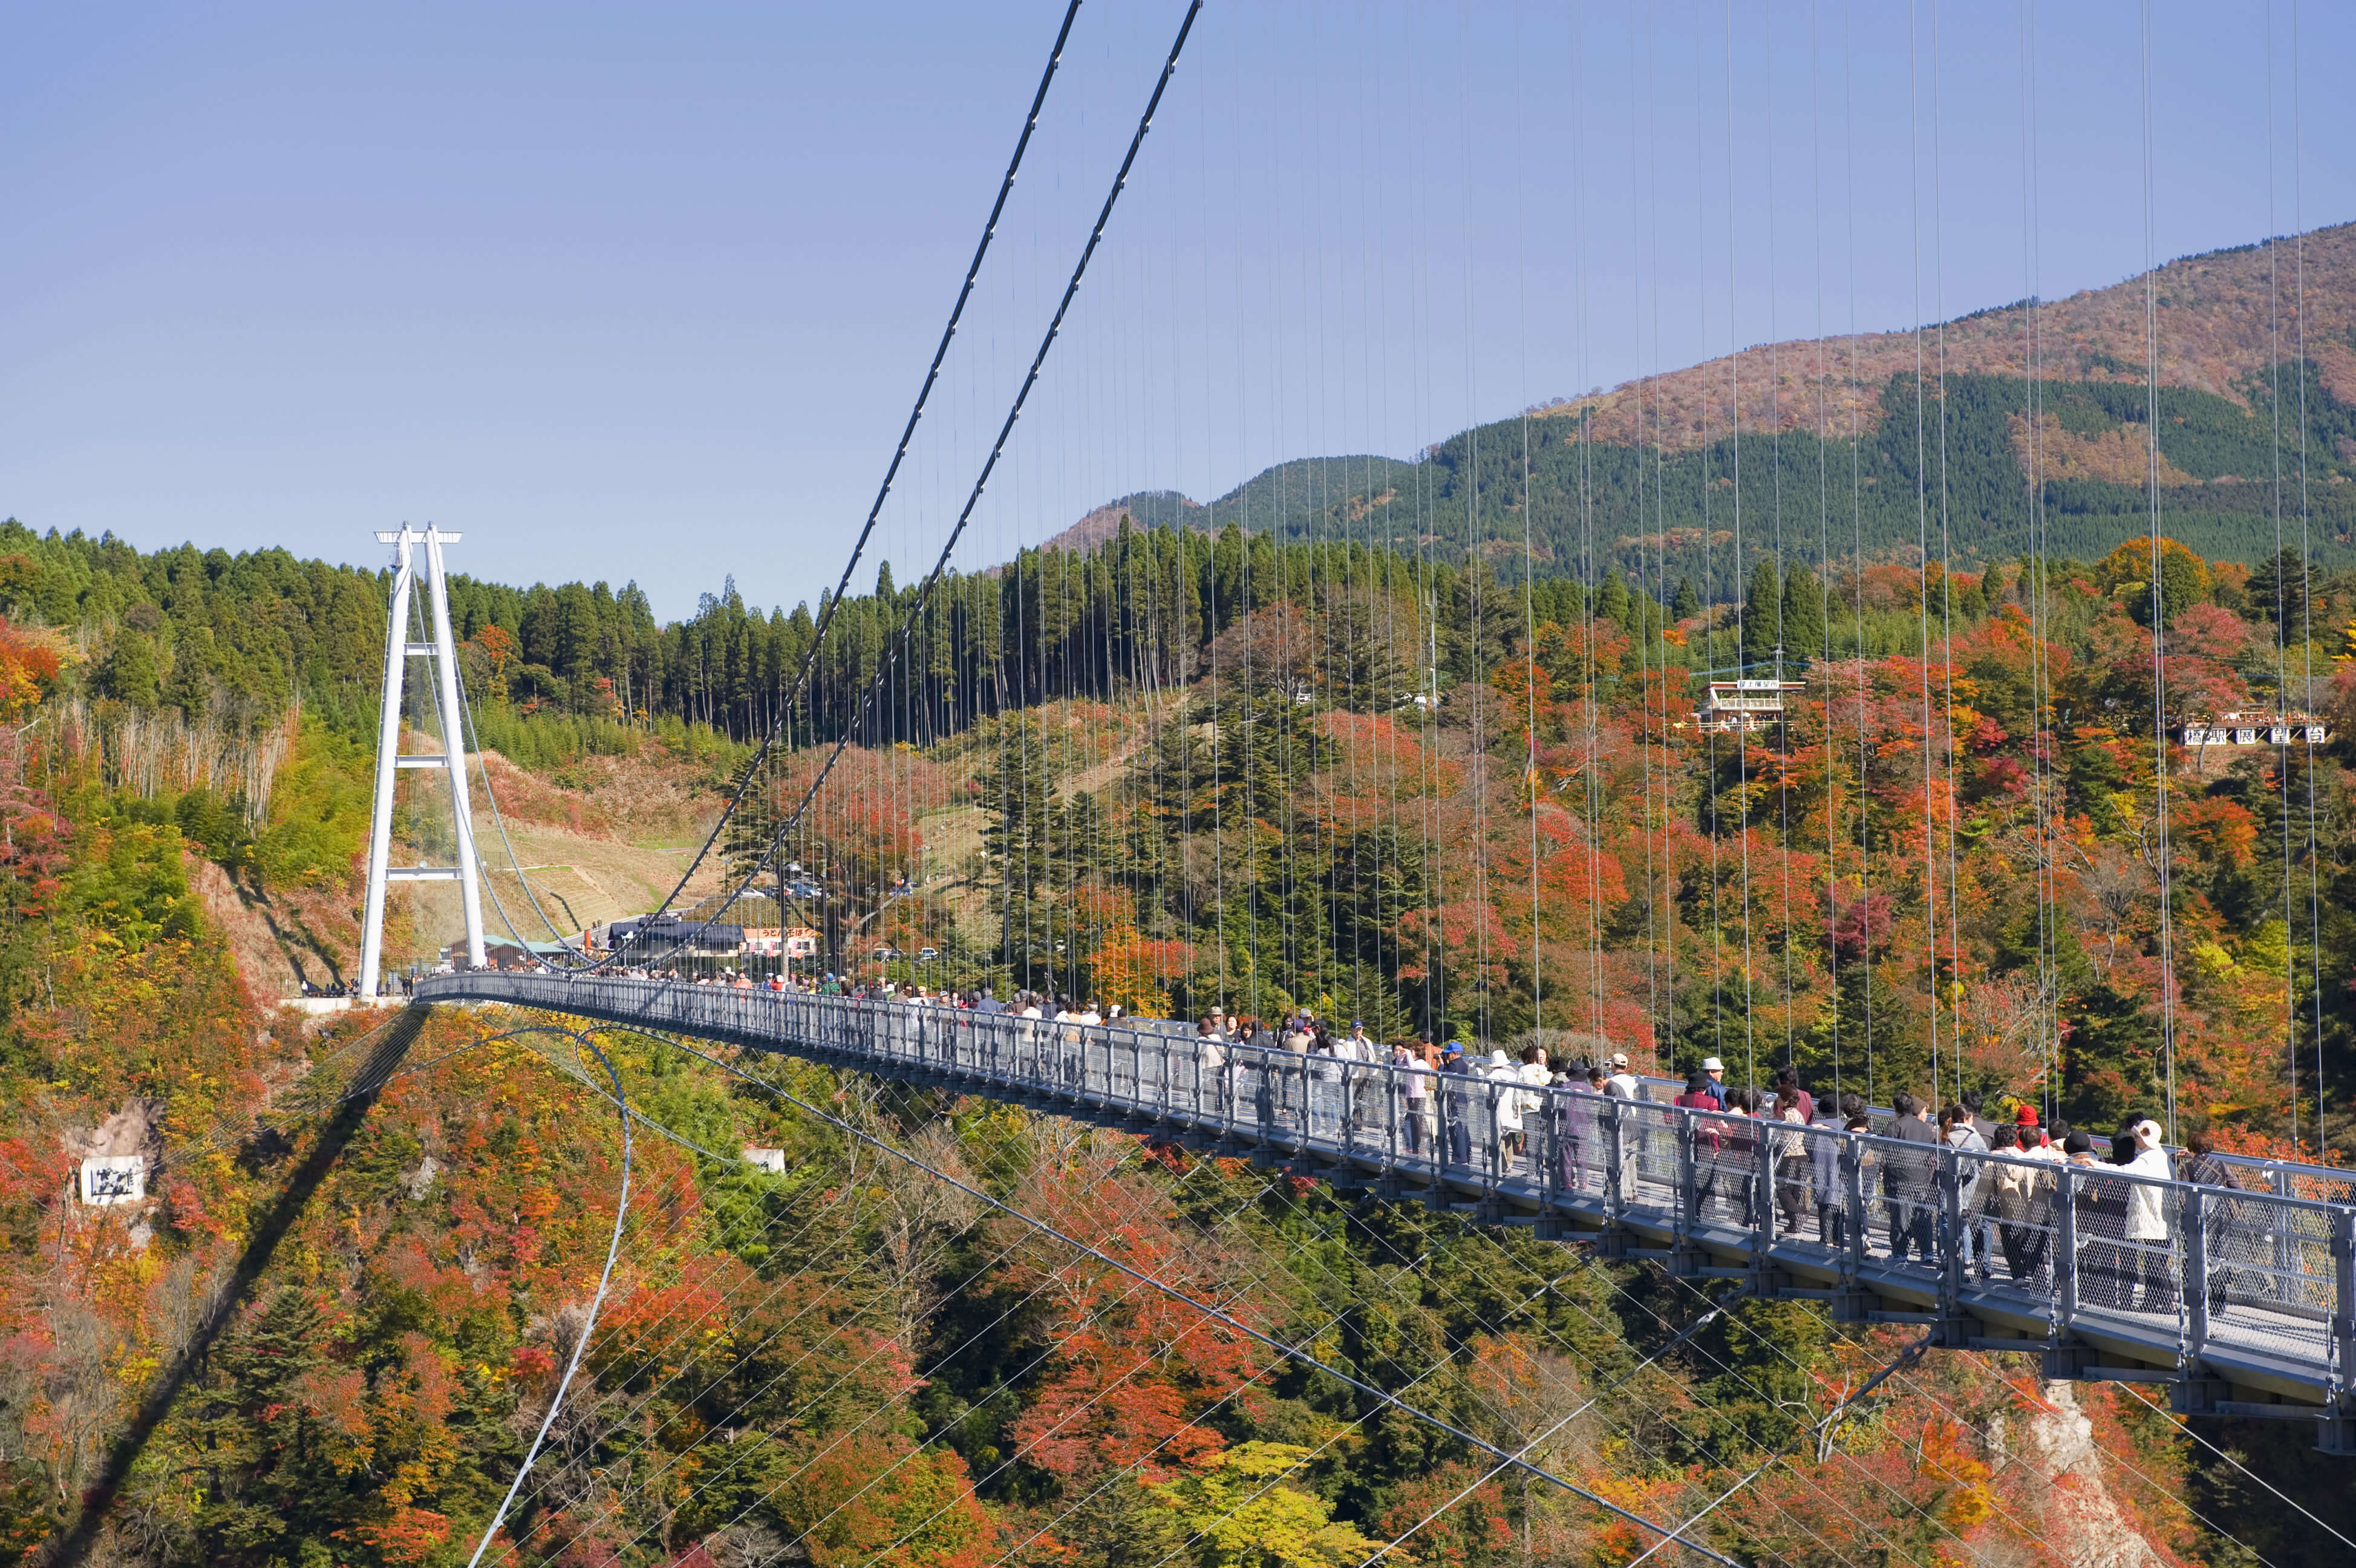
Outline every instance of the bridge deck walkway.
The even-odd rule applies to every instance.
[[[1621,1255],[1654,1257],[1685,1275],[1748,1276],[1765,1294],[1824,1301],[1844,1320],[1928,1324],[1944,1346],[2043,1352],[2049,1374],[2165,1383],[2179,1410],[2319,1419],[2325,1447],[2356,1449],[2356,1205],[2301,1194],[2281,1176],[2238,1187],[2142,1179],[2119,1169],[1969,1154],[1948,1147],[1456,1073],[1442,1074],[1220,1043],[1150,1028],[1074,1025],[931,1006],[612,977],[475,972],[422,981],[419,1001],[503,1003],[776,1052],[1028,1105],[1462,1211],[1484,1223],[1526,1224]]]

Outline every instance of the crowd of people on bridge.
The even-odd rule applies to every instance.
[[[2167,1179],[2237,1191],[2244,1181],[2199,1133],[2179,1152],[2165,1146],[2159,1122],[2137,1114],[2104,1142],[2022,1101],[1992,1119],[1980,1094],[1965,1092],[1943,1108],[1905,1092],[1878,1113],[1855,1091],[1813,1094],[1788,1067],[1765,1089],[1727,1082],[1724,1063],[1710,1056],[1675,1086],[1638,1076],[1624,1051],[1576,1061],[1530,1043],[1515,1051],[1424,1035],[1384,1043],[1359,1020],[1329,1019],[1304,1006],[1272,1020],[1214,1007],[1196,1020],[1187,1044],[1204,1082],[1258,1102],[1236,1111],[1281,1119],[1318,1143],[1344,1144],[1392,1136],[1399,1153],[1502,1179],[1521,1178],[1576,1194],[1604,1189],[1617,1136],[1620,1181],[1682,1199],[1688,1228],[1727,1225],[1930,1264],[1939,1262],[1943,1148],[1956,1150],[1954,1245],[1967,1277],[2049,1286],[2062,1235],[2073,1235],[2080,1301],[2127,1310],[2170,1311],[2176,1306],[2178,1222]],[[1119,1006],[1035,989],[948,991],[835,976],[765,978],[723,969],[716,975],[634,972],[638,978],[819,995],[1039,1022],[1058,1077],[1080,1080],[1086,1026],[1124,1022]],[[2231,1201],[2219,1201],[2202,1224],[2217,1282],[2230,1281],[2239,1237]],[[1879,1236],[1849,1234],[1857,1215],[1879,1220]],[[1162,1020],[1127,1020],[1165,1034],[1185,1028]],[[1611,1117],[1607,1132],[1607,1099],[1630,1108]],[[2065,1186],[2073,1225],[2062,1224]],[[2063,1182],[2062,1165],[2088,1173]]]
[[[2158,1121],[2138,1113],[2104,1140],[2019,1101],[1997,1122],[1978,1092],[1964,1092],[1941,1110],[1922,1096],[1899,1094],[1887,1112],[1873,1112],[1855,1091],[1815,1095],[1788,1067],[1766,1088],[1728,1084],[1723,1062],[1711,1056],[1692,1070],[1667,1105],[1702,1114],[1684,1119],[1633,1109],[1619,1116],[1622,1177],[1675,1192],[1682,1165],[1688,1225],[1717,1221],[1839,1248],[1860,1244],[1895,1262],[1939,1262],[1942,1148],[1957,1150],[1954,1245],[1967,1277],[2049,1287],[2064,1229],[2073,1240],[2078,1298],[2086,1305],[2156,1313],[2176,1309],[2178,1224],[2168,1180],[2239,1191],[2245,1184],[2201,1133],[2171,1152]],[[1537,1043],[1512,1051],[1422,1036],[1386,1045],[1355,1018],[1345,1025],[1304,1007],[1273,1021],[1212,1009],[1194,1026],[1202,1060],[1218,1068],[1237,1044],[1260,1051],[1272,1114],[1297,1119],[1312,1139],[1333,1142],[1394,1130],[1401,1153],[1536,1180],[1553,1174],[1561,1190],[1600,1192],[1608,1177],[1604,1100],[1658,1108],[1665,1085],[1639,1078],[1623,1051],[1590,1062],[1551,1056]],[[2250,1240],[2230,1199],[2212,1204],[2202,1225],[2219,1300]],[[1857,1214],[1879,1220],[1880,1236],[1849,1236]],[[1352,1071],[1349,1063],[1387,1067],[1391,1072]],[[2061,1165],[2086,1173],[2063,1181]],[[2073,1225],[2063,1226],[2064,1188]]]

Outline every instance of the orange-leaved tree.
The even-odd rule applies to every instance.
[[[1270,1369],[1270,1354],[1248,1336],[1194,1304],[1215,1303],[1226,1316],[1250,1325],[1267,1317],[1266,1305],[1240,1285],[1245,1261],[1187,1225],[1173,1210],[1164,1187],[1137,1176],[1114,1173],[1103,1154],[1084,1153],[1033,1174],[1032,1212],[1051,1225],[1166,1287],[1156,1289],[1058,1245],[1023,1237],[1008,1276],[1010,1289],[1040,1289],[1040,1331],[1048,1342],[1047,1369],[1033,1402],[1014,1423],[1011,1432],[1024,1459],[1069,1483],[1134,1464],[1148,1483],[1161,1482],[1209,1459],[1226,1445],[1220,1433],[1199,1418],[1223,1402],[1248,1413],[1254,1404],[1247,1391]]]

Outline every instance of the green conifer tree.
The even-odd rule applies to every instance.
[[[295,1391],[305,1375],[324,1365],[328,1335],[317,1303],[301,1287],[282,1284],[255,1316],[214,1352],[199,1387],[192,1391],[175,1422],[198,1483],[187,1523],[201,1560],[215,1563],[294,1562],[303,1542],[324,1541],[350,1522],[358,1502],[327,1460],[316,1425]]]
[[[2307,628],[2308,569],[2300,551],[2289,546],[2253,571],[2244,594],[2249,613],[2257,619],[2276,622],[2277,639],[2285,643],[2304,639]]]
[[[1608,618],[1624,625],[1629,612],[1630,597],[1627,588],[1616,566],[1608,568],[1606,576],[1597,596],[1597,611],[1600,618]]]
[[[1828,650],[1825,596],[1820,581],[1804,564],[1794,565],[1785,576],[1782,602],[1784,655],[1787,664],[1798,664],[1825,656]]]
[[[2063,1054],[2062,1111],[2066,1118],[2100,1136],[2118,1125],[2131,1112],[2144,1112],[2158,1102],[2159,1039],[2157,1013],[2146,1001],[2103,981],[2090,987],[2075,1009]]]
[[[99,669],[99,686],[102,693],[143,711],[155,706],[160,687],[156,650],[153,640],[141,630],[127,628],[117,633],[111,651]]]
[[[1762,559],[1753,569],[1742,611],[1740,644],[1741,661],[1746,668],[1772,667],[1776,648],[1783,639],[1782,582],[1774,559]]]

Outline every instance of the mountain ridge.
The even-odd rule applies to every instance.
[[[1772,342],[1456,432],[1413,461],[1376,456],[1300,457],[1269,467],[1207,505],[1174,491],[1134,492],[1095,508],[1041,548],[1090,550],[1113,536],[1125,511],[1137,526],[1225,527],[1491,558],[1504,570],[1540,575],[1617,569],[1665,585],[1690,575],[1706,596],[1731,597],[1761,534],[1783,555],[1788,523],[1813,536],[1820,553],[1904,559],[1944,532],[1973,562],[2037,548],[2092,556],[2149,529],[2153,499],[2143,469],[2157,446],[2161,528],[2211,558],[2258,561],[2303,532],[2320,564],[2356,564],[2356,223],[2173,259],[2150,272],[2053,301],[2017,300],[1905,331]],[[1855,455],[1854,493],[1791,499],[1782,476],[1849,474]],[[2153,440],[2143,330],[2147,291],[2157,328],[2161,428]],[[1936,408],[1937,441],[1915,450],[1912,414]],[[1530,518],[1522,518],[1521,428],[1531,434]],[[2295,479],[2307,478],[2303,530]]]

